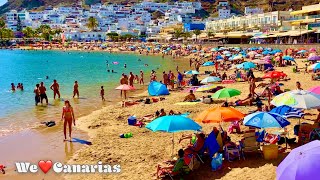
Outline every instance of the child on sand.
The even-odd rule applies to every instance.
[[[105,87],[101,86],[100,97],[101,95],[102,101],[105,101],[104,94],[104,88]]]

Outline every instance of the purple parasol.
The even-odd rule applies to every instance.
[[[312,56],[307,59],[310,61],[316,61],[320,60],[320,56],[319,56],[315,55],[317,56]]]
[[[311,142],[297,148],[293,149],[285,159],[281,162],[276,171],[277,173],[277,180],[312,180],[319,179],[319,175],[320,165],[319,161],[320,159],[320,141],[316,140]]]

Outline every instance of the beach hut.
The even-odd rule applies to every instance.
[[[169,95],[169,92],[167,88],[164,84],[154,81],[150,83],[148,87],[148,91],[149,95],[154,96],[165,95]]]

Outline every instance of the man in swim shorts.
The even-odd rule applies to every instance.
[[[40,97],[39,84],[36,84],[36,86],[34,90],[35,98],[35,104],[37,107],[37,105],[40,101]]]
[[[51,91],[52,89],[54,93],[54,100],[56,97],[57,94],[59,99],[60,99],[59,85],[56,80],[54,80],[52,85],[50,87]]]
[[[43,82],[41,82],[39,88],[40,95],[41,103],[43,103],[43,99],[46,99],[46,104],[48,104],[48,99],[46,93],[46,87],[45,87]]]
[[[73,94],[73,99],[77,94],[78,99],[79,97],[79,93],[78,86],[78,82],[76,81],[75,80]]]

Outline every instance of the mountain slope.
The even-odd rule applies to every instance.
[[[291,8],[295,10],[299,10],[302,6],[306,5],[310,5],[319,3],[319,0],[262,0],[228,0],[233,8],[243,12],[245,6],[255,7],[257,6],[264,9],[266,11],[284,10],[288,10]],[[69,5],[78,2],[78,0],[8,0],[7,3],[0,7],[0,15],[12,9],[20,10],[25,8],[30,9],[37,8],[42,6],[46,7],[46,6]],[[85,4],[89,5],[97,3],[107,3],[105,2],[118,3],[139,2],[139,0],[83,0]],[[213,10],[218,0],[201,0],[202,3],[208,4],[212,4]],[[179,0],[155,0],[158,2],[173,2]],[[191,1],[197,1],[195,0],[188,0]]]

